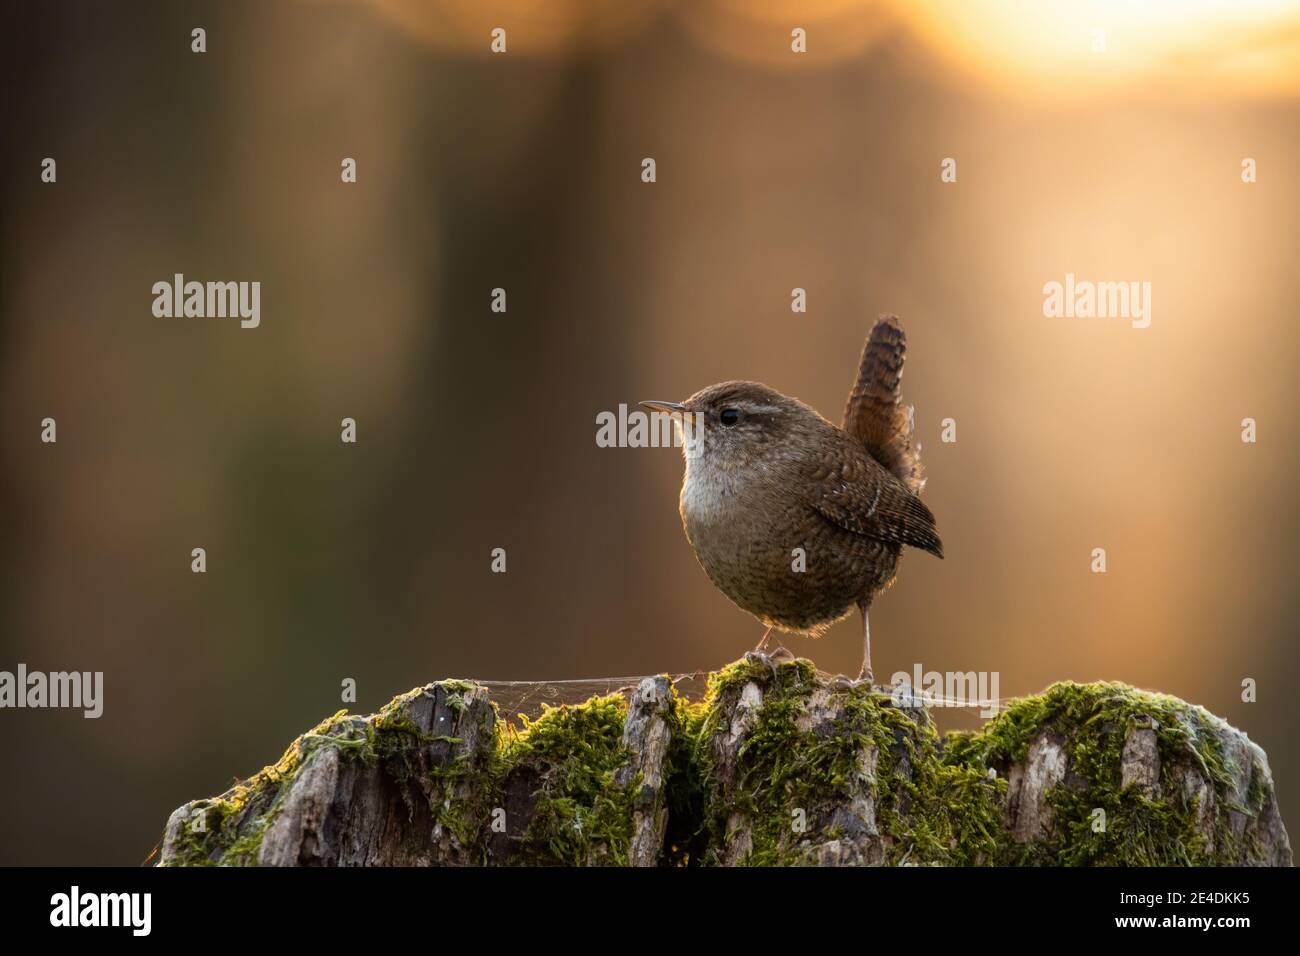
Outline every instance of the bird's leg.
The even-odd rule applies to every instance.
[[[859,602],[859,608],[862,612],[863,624],[863,660],[858,678],[859,682],[871,683],[873,675],[871,660],[869,616],[869,602]]]
[[[774,627],[769,625],[758,645],[754,649],[755,652],[766,652],[770,645],[770,637]]]

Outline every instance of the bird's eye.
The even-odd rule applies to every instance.
[[[740,420],[741,412],[735,408],[726,408],[720,414],[720,421],[722,425],[729,427],[734,425]]]

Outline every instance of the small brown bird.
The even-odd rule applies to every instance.
[[[709,386],[682,402],[645,401],[641,405],[676,416],[684,432],[685,475],[680,496],[680,511],[686,535],[708,576],[734,603],[769,626],[757,649],[766,650],[772,628],[818,636],[856,606],[862,611],[864,649],[860,680],[871,681],[869,610],[874,596],[892,583],[904,544],[944,557],[933,515],[918,497],[924,483],[918,448],[913,448],[911,410],[901,405],[900,385],[907,342],[895,316],[882,316],[869,334],[840,429],[800,401],[756,382],[730,381]]]

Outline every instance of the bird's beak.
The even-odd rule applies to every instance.
[[[654,411],[658,411],[670,414],[680,414],[688,410],[682,403],[653,400],[639,401],[639,405],[650,409]]]

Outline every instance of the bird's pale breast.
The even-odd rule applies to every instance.
[[[800,475],[786,474],[780,465],[748,471],[745,480],[702,461],[689,462],[679,502],[685,531],[702,566],[714,584],[736,604],[764,622],[792,631],[818,633],[892,579],[899,552],[897,546],[850,533],[829,523],[801,496],[790,492],[801,483]]]

